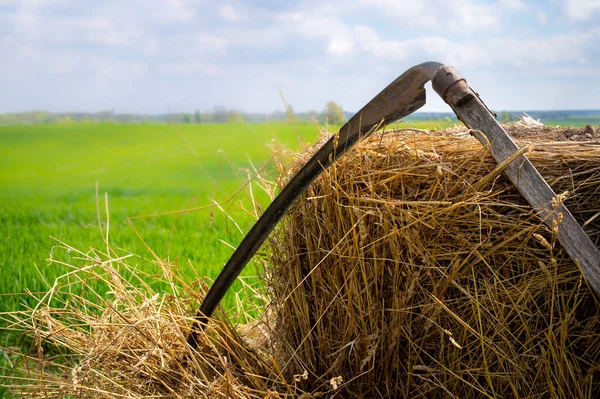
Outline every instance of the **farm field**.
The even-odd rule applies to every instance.
[[[0,227],[3,239],[0,243],[0,307],[3,311],[16,309],[26,296],[7,295],[26,291],[36,292],[48,290],[37,270],[39,269],[49,283],[68,269],[46,264],[50,255],[73,265],[75,255],[57,248],[53,237],[83,252],[93,248],[105,248],[99,228],[96,198],[96,183],[98,188],[103,228],[106,224],[104,194],[108,197],[109,221],[109,242],[113,248],[120,248],[145,258],[153,255],[126,220],[131,217],[178,211],[205,206],[228,199],[247,181],[251,161],[256,168],[262,167],[272,154],[269,145],[273,140],[297,150],[301,141],[314,141],[318,133],[316,127],[310,124],[288,125],[260,125],[238,124],[215,125],[147,125],[75,124],[65,125],[0,126]],[[177,215],[141,218],[131,222],[145,242],[160,259],[180,260],[183,272],[214,277],[232,250],[221,241],[236,245],[242,235],[220,209],[206,209]],[[256,218],[239,207],[240,200],[249,206],[247,191],[223,207],[245,232]],[[255,188],[256,199],[263,206],[268,203],[268,197]],[[273,172],[273,165],[267,165],[267,172]]]
[[[46,291],[54,278],[68,270],[47,263],[50,256],[70,264],[76,261],[73,254],[57,248],[55,238],[81,251],[105,247],[99,228],[97,206],[104,229],[106,222],[104,197],[108,198],[109,222],[109,241],[112,246],[148,259],[153,257],[147,246],[161,259],[178,260],[182,271],[192,277],[197,274],[214,278],[243,235],[222,211],[228,213],[244,233],[257,217],[240,206],[251,210],[248,190],[243,190],[221,210],[214,208],[161,216],[153,215],[199,208],[229,199],[246,183],[253,168],[267,167],[261,174],[273,176],[274,164],[267,162],[273,153],[269,146],[276,142],[291,150],[298,150],[302,142],[313,143],[318,135],[318,128],[310,123],[216,124],[108,124],[65,124],[0,126],[0,282],[0,311],[16,310],[20,303],[32,303],[21,293]],[[422,121],[397,125],[423,128],[446,127],[455,124],[449,121]],[[263,209],[269,203],[268,197],[254,184],[253,195]],[[128,217],[148,216],[131,221],[135,231],[127,222]]]
[[[591,116],[589,117],[576,117],[564,119],[554,119],[542,120],[542,122],[548,126],[564,126],[583,127],[588,124],[595,125],[600,125],[600,118],[596,116]]]

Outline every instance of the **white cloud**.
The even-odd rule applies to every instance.
[[[97,75],[113,80],[126,80],[126,81],[142,79],[146,76],[148,70],[148,66],[142,62],[129,61],[111,60],[107,60],[94,57],[85,61],[93,66]]]
[[[195,63],[172,63],[164,64],[159,67],[159,71],[161,74],[180,77],[183,76],[201,75],[205,75],[214,76],[223,74],[223,69],[215,65],[204,63],[197,62]]]
[[[494,63],[499,63],[519,68],[530,68],[538,66],[549,66],[565,60],[572,62],[577,63],[582,61],[582,54],[580,48],[581,42],[578,37],[571,35],[567,36],[557,36],[541,39],[536,39],[520,40],[512,38],[496,38],[485,41],[493,51],[488,53],[486,65],[494,65]]]
[[[352,53],[354,49],[355,45],[353,30],[339,19],[328,16],[315,16],[300,12],[285,14],[280,15],[276,18],[282,25],[279,35],[291,34],[298,35],[302,38],[311,40],[318,39],[326,44],[326,53],[338,57],[342,57]]]
[[[511,69],[533,70],[535,66],[539,71],[557,67],[561,68],[565,67],[572,68],[596,63],[590,55],[588,49],[596,47],[595,43],[600,42],[600,29],[593,29],[587,32],[580,33],[578,32],[532,39],[505,38],[505,37],[488,39],[481,42],[479,47],[489,49],[486,57],[488,66],[498,63]]]
[[[588,19],[595,13],[600,11],[600,0],[567,0],[566,5],[567,13],[570,17],[583,20]]]
[[[541,11],[540,11],[536,13],[536,16],[538,20],[542,25],[546,25],[548,21],[548,19],[547,14]]]
[[[359,25],[354,28],[354,31],[361,49],[375,57],[383,58],[388,57],[391,59],[406,59],[409,55],[408,42],[399,40],[381,40],[373,29],[367,26]]]
[[[148,66],[145,62],[121,60],[110,57],[72,53],[65,51],[52,51],[46,48],[38,47],[24,47],[19,45],[15,49],[14,56],[4,60],[1,70],[21,79],[26,78],[29,82],[38,79],[53,79],[57,77],[65,77],[72,78],[84,76],[89,80],[102,79],[107,79],[111,81],[132,81],[144,78],[148,72]]]
[[[492,29],[497,31],[500,27],[500,21],[497,12],[493,6],[482,4],[477,4],[469,0],[460,0],[453,2],[443,2],[451,7],[445,10],[446,14],[442,14],[441,18],[447,18],[451,21],[449,25],[454,31],[475,31]]]
[[[282,23],[282,28],[288,31],[297,33],[306,38],[312,39],[319,38],[348,37],[350,33],[349,27],[336,17],[314,15],[300,12],[277,15],[277,20]]]
[[[404,40],[382,40],[372,28],[365,26],[357,26],[355,29],[356,37],[360,44],[362,50],[377,58],[385,59],[398,60],[413,59],[421,57],[422,61],[429,60],[435,60],[452,64],[471,64],[483,61],[486,55],[484,52],[471,45],[454,42],[442,37],[436,36],[425,36],[414,39]]]
[[[403,40],[388,40],[380,39],[377,33],[371,28],[367,26],[356,26],[354,32],[360,49],[376,58],[394,60],[419,59],[423,61],[430,59],[466,67],[476,66],[522,68],[545,66],[549,67],[567,62],[571,64],[584,64],[589,62],[585,48],[600,39],[600,30],[593,30],[586,33],[577,33],[551,36],[537,39],[521,39],[506,37],[483,38],[476,41],[464,41],[452,40],[439,36],[424,36],[413,39]]]
[[[18,34],[22,43],[72,43],[84,41],[109,45],[127,45],[132,44],[141,38],[143,32],[131,22],[124,21],[119,18],[109,18],[105,16],[88,16],[70,17],[58,15],[49,15],[45,16],[29,9],[19,9],[12,14],[9,23],[13,28],[13,33]]]
[[[522,0],[500,0],[499,4],[503,7],[509,9],[513,9],[517,10],[526,8],[525,7],[525,5]]]
[[[19,9],[10,15],[10,23],[13,27],[13,31],[17,34],[22,35],[25,40],[37,40],[40,36],[40,31],[39,26],[40,19],[38,15],[33,11],[29,9]]]
[[[159,10],[157,10],[157,14],[160,19],[167,21],[187,21],[192,19],[196,15],[196,11],[193,7],[193,3],[183,0],[167,0]]]
[[[70,0],[0,0],[0,5],[7,6],[19,6],[23,8],[27,8],[32,9],[47,7],[53,6],[57,4],[67,4]]]
[[[144,40],[141,46],[142,50],[145,55],[156,55],[159,51],[160,47],[160,43],[158,40],[151,38]]]
[[[426,14],[429,7],[423,2],[415,1],[403,2],[392,0],[360,0],[360,5],[367,6],[378,7],[393,13],[396,16],[402,16],[408,19]]]
[[[336,56],[343,56],[351,52],[354,46],[353,42],[347,38],[339,37],[335,37],[330,40],[327,50],[327,52]]]
[[[274,27],[259,27],[252,29],[247,29],[241,34],[239,30],[227,28],[213,31],[209,34],[200,34],[196,39],[197,46],[194,46],[198,53],[210,53],[221,56],[225,56],[232,47],[245,48],[252,48],[256,49],[265,48],[270,48],[282,44],[287,38],[285,33]],[[188,41],[184,37],[178,41]]]
[[[228,4],[221,6],[220,11],[222,17],[226,20],[230,22],[237,22],[241,20],[242,18],[240,14],[229,4]]]
[[[597,67],[593,66],[576,66],[568,65],[570,66],[552,67],[547,68],[543,71],[548,75],[560,78],[580,78],[584,77],[593,79],[597,79],[598,73]]]
[[[202,50],[213,51],[221,53],[225,52],[230,42],[224,37],[213,35],[205,34],[201,34],[198,38],[198,43]]]
[[[72,28],[72,33],[76,34],[85,30],[90,31],[84,37],[91,42],[107,45],[117,45],[121,46],[130,45],[140,40],[143,35],[140,29],[129,23],[120,22],[116,24],[104,17],[98,17],[88,22],[82,21],[77,21]]]
[[[383,11],[384,15],[394,18],[402,18],[397,22],[403,26],[413,26],[433,27],[443,30],[448,30],[460,32],[490,29],[497,30],[500,26],[498,13],[493,6],[479,3],[473,0],[456,0],[452,1],[442,0],[434,0],[429,2],[413,1],[381,0],[358,0],[363,7],[374,7]]]

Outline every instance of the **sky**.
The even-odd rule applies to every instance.
[[[118,112],[146,113],[191,112],[221,106],[246,112],[265,113],[284,109],[280,91],[296,111],[320,111],[331,99],[349,111],[356,111],[410,66],[430,60],[454,65],[493,110],[600,109],[600,0],[495,0],[432,0],[428,1],[372,0],[256,0],[252,1],[160,0],[0,0],[0,113],[43,109],[53,112],[114,110]],[[427,105],[421,110],[434,112],[450,110],[429,87]]]

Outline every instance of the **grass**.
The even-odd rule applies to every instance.
[[[162,275],[143,276],[145,281],[174,280],[172,290],[156,291],[122,274],[136,258],[98,263],[95,256],[80,255],[87,267],[74,274],[91,286],[98,280],[111,287],[112,295],[100,296],[90,289],[70,293],[69,281],[61,279],[52,305],[41,304],[37,311],[22,313],[20,326],[44,346],[45,362],[39,362],[42,352],[32,351],[29,365],[11,374],[12,388],[25,397],[156,397],[195,396],[251,398],[274,396],[335,396],[508,397],[599,397],[595,366],[600,361],[597,306],[578,269],[554,243],[556,237],[545,228],[506,179],[498,179],[499,167],[476,140],[459,140],[434,134],[388,133],[362,143],[316,181],[289,215],[265,250],[270,254],[267,271],[272,316],[239,329],[252,341],[249,348],[228,323],[213,323],[200,335],[198,351],[190,357],[186,341],[190,330],[189,307],[199,301],[198,289],[178,279],[182,274],[165,266]],[[589,220],[598,208],[598,151],[589,146],[564,143],[533,148],[528,155],[558,192],[575,189],[567,204],[580,221]],[[298,166],[307,161],[308,152],[296,160]]]
[[[600,125],[600,117],[593,115],[583,117],[572,117],[561,119],[543,119],[541,120],[545,125],[550,126],[564,126],[583,127],[588,124],[595,125]]]
[[[79,249],[104,247],[97,217],[96,184],[100,195],[102,216],[105,220],[104,192],[107,196],[110,215],[110,245],[147,257],[153,256],[126,221],[128,217],[159,214],[209,205],[214,201],[224,201],[236,192],[247,180],[251,161],[259,169],[272,155],[267,145],[275,139],[280,143],[297,149],[301,140],[313,141],[317,134],[316,126],[308,124],[289,125],[285,124],[266,125],[233,124],[221,125],[150,125],[76,124],[66,125],[0,126],[0,230],[2,237],[0,248],[0,310],[14,310],[26,296],[6,295],[27,290],[35,292],[47,289],[37,270],[41,270],[47,281],[65,272],[55,267],[48,269],[46,259],[58,256],[69,262],[73,261],[70,253],[53,253],[54,237]],[[177,215],[142,218],[131,222],[147,244],[160,259],[180,259],[185,272],[215,277],[232,250],[226,243],[236,246],[242,235],[220,210],[206,209]],[[255,218],[235,204],[245,203],[243,194],[236,202],[227,205],[224,210],[232,214],[242,231],[246,231]],[[256,198],[264,207],[269,202],[265,194]]]
[[[302,141],[312,143],[319,133],[315,125],[304,123],[181,125],[157,124],[106,124],[35,125],[0,126],[0,312],[12,311],[35,303],[26,292],[43,292],[48,290],[56,278],[69,270],[47,261],[52,258],[74,265],[81,264],[77,254],[64,250],[52,237],[82,251],[104,248],[101,231],[107,231],[106,207],[109,211],[109,239],[110,245],[149,259],[154,256],[178,262],[182,272],[191,277],[197,275],[215,278],[237,244],[256,218],[251,209],[247,190],[220,209],[204,209],[173,215],[151,216],[207,206],[229,199],[245,184],[254,170],[266,164],[266,174],[275,170],[268,162],[272,154],[269,144],[276,142],[291,149],[299,149]],[[20,345],[20,338],[0,332],[0,346]],[[255,185],[253,192],[263,210],[270,200]],[[228,295],[224,301],[225,307],[235,306],[235,295]],[[250,277],[256,275],[256,268],[250,265],[244,273]],[[226,217],[225,212],[233,217],[240,230]],[[149,216],[136,219],[129,226],[127,218]],[[236,282],[231,291],[239,290],[242,285]],[[160,291],[160,283],[153,282],[155,290]],[[100,293],[108,287],[97,286]],[[99,226],[98,207],[101,221]]]

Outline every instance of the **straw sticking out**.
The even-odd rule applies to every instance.
[[[192,352],[186,342],[192,323],[192,317],[206,287],[205,283],[188,283],[175,274],[173,265],[162,263],[157,265],[165,282],[170,282],[171,292],[159,293],[143,282],[160,277],[140,274],[126,262],[129,257],[115,258],[98,253],[93,256],[78,253],[87,265],[59,279],[52,290],[42,298],[36,308],[6,316],[13,330],[23,332],[32,338],[32,351],[24,354],[5,382],[13,394],[24,397],[55,398],[73,397],[82,398],[111,398],[202,397],[255,398],[257,392],[279,391],[286,392],[292,390],[278,373],[266,353],[267,344],[263,336],[264,347],[250,347],[223,315],[211,321],[210,326],[201,334],[198,349]],[[104,282],[108,287],[108,295],[98,295],[91,287]],[[74,283],[83,283],[82,289],[69,293]],[[65,245],[66,250],[77,251]],[[248,335],[255,329],[248,329]]]

